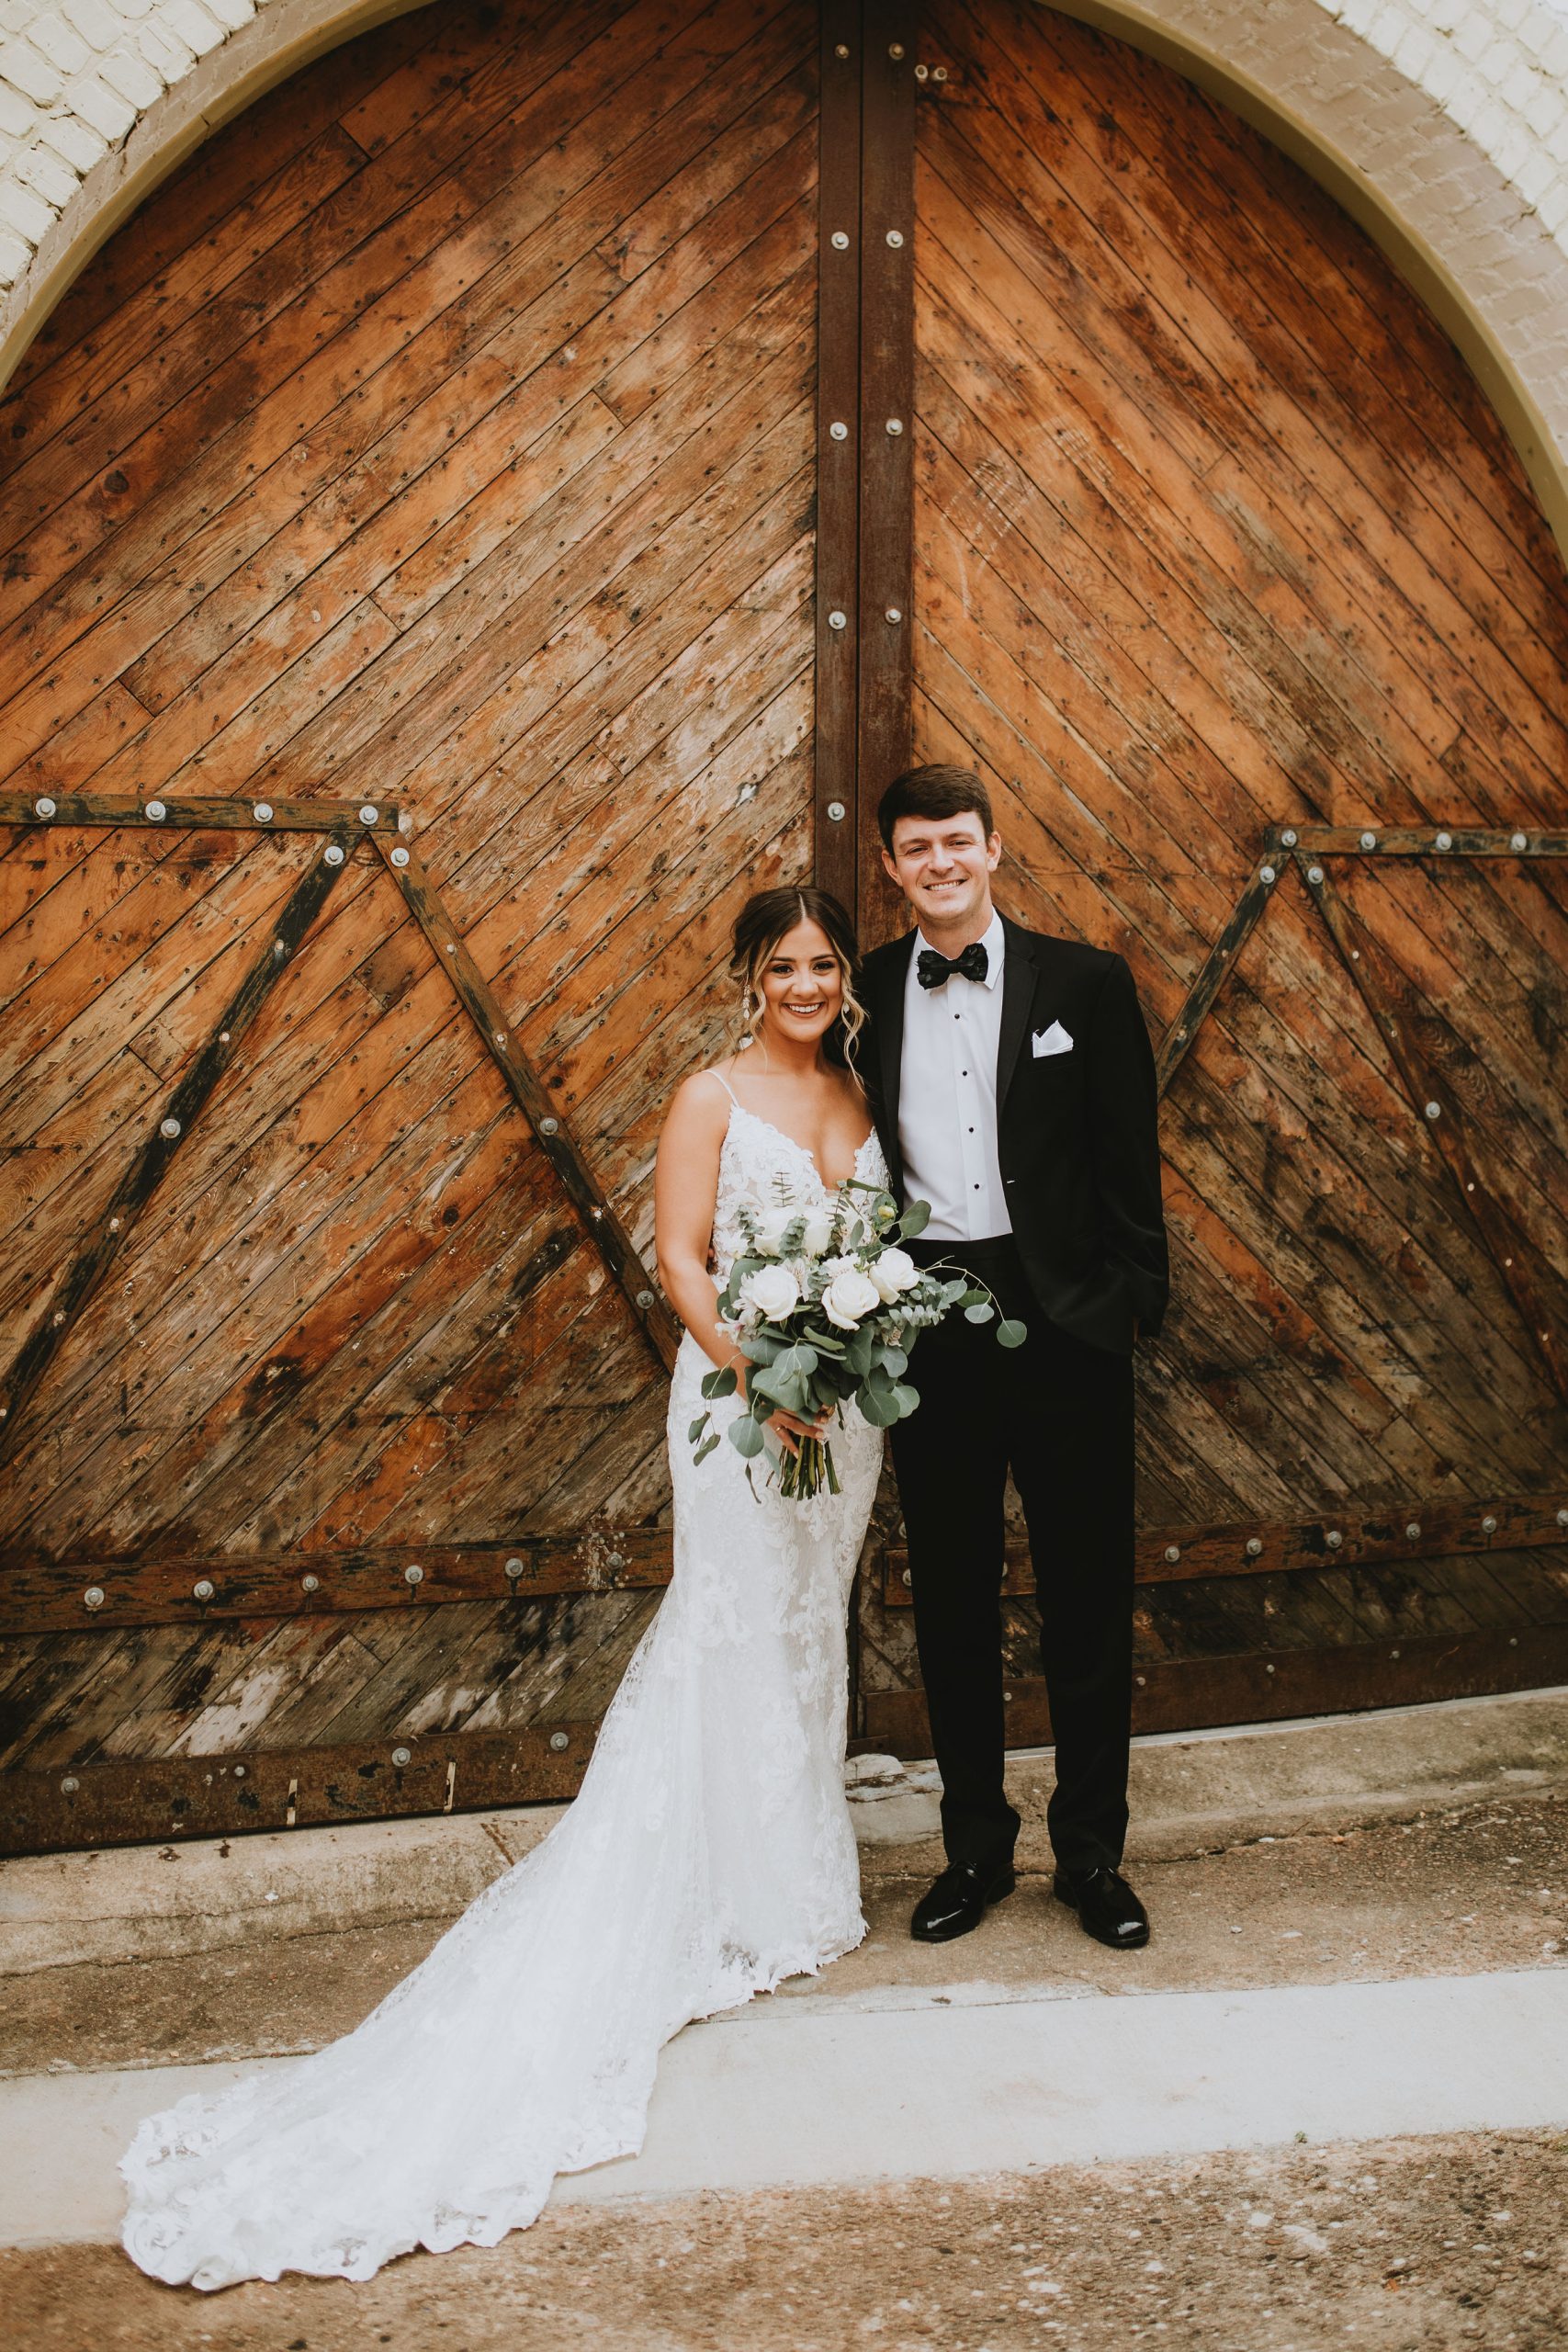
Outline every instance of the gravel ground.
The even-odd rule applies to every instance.
[[[412,2352],[544,2352],[616,2346],[634,2352],[1126,2352],[1130,2344],[1188,2352],[1560,2352],[1568,2338],[1568,2137],[1536,2133],[1398,2141],[1043,2172],[969,2183],[705,2197],[655,2206],[563,2209],[491,2249],[406,2258],[364,2286],[292,2278],[209,2297],[152,2285],[108,2247],[0,2255],[9,2352],[358,2352],[384,2345]]]

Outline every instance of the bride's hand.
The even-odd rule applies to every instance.
[[[798,1455],[801,1442],[807,1438],[820,1440],[825,1437],[830,1423],[830,1413],[827,1410],[813,1419],[806,1419],[775,1406],[767,1421],[767,1428],[777,1433],[782,1446],[793,1456]],[[740,1396],[750,1404],[749,1379],[752,1367],[747,1359],[738,1358],[735,1363]]]

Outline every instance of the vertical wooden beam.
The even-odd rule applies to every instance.
[[[822,0],[818,133],[818,292],[816,597],[815,877],[853,913],[856,900],[859,642],[859,566],[862,0]]]
[[[152,1196],[235,1054],[247,1029],[295,952],[354,848],[354,838],[342,828],[312,862],[270,929],[270,937],[220,1015],[215,1031],[165,1103],[157,1124],[137,1152],[101,1216],[96,1234],[68,1267],[0,1386],[0,1462],[14,1450],[23,1410],[88,1301],[99,1287],[144,1205]]]
[[[909,758],[911,739],[912,627],[914,111],[919,12],[916,0],[864,0],[861,203],[861,399],[858,795],[859,920],[863,944],[873,946],[902,926],[902,904],[882,873],[875,812],[881,791]]]

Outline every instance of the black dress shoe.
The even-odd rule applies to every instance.
[[[1057,1899],[1077,1911],[1084,1930],[1111,1949],[1133,1949],[1148,1943],[1150,1929],[1145,1908],[1125,1880],[1112,1868],[1105,1866],[1076,1878],[1057,1869],[1052,1888]]]
[[[1016,1875],[1010,1861],[987,1871],[966,1862],[951,1864],[915,1906],[909,1929],[914,1939],[937,1942],[961,1936],[978,1926],[987,1906],[1013,1892]]]

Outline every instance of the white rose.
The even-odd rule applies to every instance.
[[[875,1284],[851,1261],[844,1261],[831,1277],[822,1295],[822,1306],[829,1320],[840,1329],[854,1329],[863,1317],[876,1309],[881,1302]]]
[[[801,1294],[795,1276],[786,1265],[773,1265],[759,1269],[746,1277],[740,1287],[739,1302],[742,1309],[751,1308],[765,1320],[778,1320],[787,1316],[799,1303]]]
[[[919,1270],[905,1250],[895,1247],[886,1250],[870,1268],[869,1273],[882,1301],[889,1303],[917,1285],[920,1279]]]
[[[802,1245],[805,1255],[818,1259],[826,1249],[832,1232],[832,1219],[828,1217],[817,1216],[807,1220]]]
[[[754,1227],[757,1250],[763,1254],[776,1256],[780,1251],[783,1237],[795,1213],[787,1209],[774,1206],[755,1215]]]

